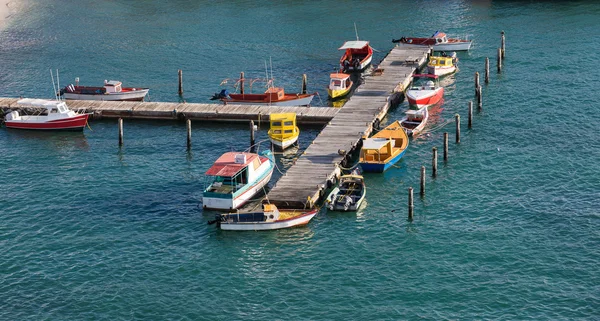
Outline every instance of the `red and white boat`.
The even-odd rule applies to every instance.
[[[408,37],[404,37],[391,41],[401,46],[427,46],[431,47],[436,51],[462,51],[469,50],[473,42],[470,40],[455,38],[448,38],[446,34],[442,32],[436,31],[431,37],[427,38]]]
[[[420,108],[427,107],[435,104],[439,102],[443,97],[444,92],[444,88],[435,83],[431,80],[427,80],[424,84],[418,85],[414,85],[406,91],[406,97],[410,105]],[[415,74],[412,78],[421,79],[432,79],[437,80],[439,76],[428,74]]]
[[[343,44],[338,50],[345,50],[344,54],[340,60],[340,70],[343,70],[345,72],[358,71],[362,71],[370,65],[372,60],[373,50],[368,41],[363,41],[357,40],[355,41],[348,41]]]
[[[427,107],[422,108],[417,110],[410,109],[405,112],[406,116],[400,120],[400,124],[406,132],[408,136],[415,136],[421,133],[426,124],[428,120],[429,114]]]
[[[38,99],[31,99],[22,99],[17,102],[22,107],[33,109],[39,109],[39,115],[20,115],[18,111],[12,111],[5,116],[5,124],[7,128],[42,130],[66,130],[81,131],[86,126],[89,114],[83,114],[77,113],[69,109],[64,101],[57,101]]]
[[[305,225],[318,213],[318,209],[283,209],[279,210],[274,204],[263,204],[263,209],[259,211],[241,212],[235,212],[224,214],[217,214],[214,220],[208,222],[210,225],[216,223],[218,228],[225,230],[248,231],[271,230],[287,228]]]
[[[304,89],[304,93],[286,93],[282,87],[277,87],[273,86],[273,79],[245,79],[242,72],[241,78],[235,82],[235,87],[240,89],[240,93],[231,93],[226,89],[222,89],[219,93],[215,93],[211,99],[212,100],[220,100],[225,104],[254,105],[285,106],[309,106],[315,94],[307,94]],[[250,81],[250,90],[252,90],[252,84],[258,81],[266,81],[267,90],[263,93],[246,93],[245,90],[244,85],[246,81]],[[230,79],[226,79],[221,82],[221,85],[226,84]]]
[[[78,81],[76,78],[76,85],[71,84],[61,89],[60,93],[66,100],[89,100],[112,101],[143,101],[149,90],[148,88],[141,88],[123,87],[121,82],[113,80],[105,82],[103,87],[78,86]]]

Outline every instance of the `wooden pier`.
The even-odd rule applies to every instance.
[[[425,63],[430,52],[429,48],[408,48],[394,47],[376,68],[371,75],[365,76],[365,81],[356,91],[305,151],[278,181],[268,194],[265,200],[282,208],[312,208],[323,197],[327,188],[336,181],[340,174],[342,165],[351,166],[345,159],[349,159],[351,154],[356,150],[360,148],[361,138],[370,134],[375,126],[381,121],[394,101],[410,84],[412,75],[416,68]]]
[[[296,113],[298,124],[325,124],[331,120],[340,109],[335,108],[319,107],[289,107],[222,104],[180,103],[156,102],[131,102],[109,101],[84,101],[68,100],[67,104],[71,109],[93,114],[93,118],[161,119],[215,121],[240,122],[256,121],[269,122],[269,114],[274,113]],[[20,98],[0,98],[0,109],[5,112],[11,109],[19,109],[17,102]]]

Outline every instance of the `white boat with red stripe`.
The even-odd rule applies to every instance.
[[[35,99],[28,98],[17,101],[18,107],[24,108],[28,110],[38,111],[35,115],[21,115],[18,111],[14,110],[5,115],[4,121],[7,128],[38,130],[62,130],[81,131],[86,126],[89,114],[77,113],[69,109],[64,101],[53,100]]]
[[[248,231],[271,230],[287,228],[300,226],[308,224],[313,217],[318,214],[318,209],[279,209],[273,204],[263,204],[263,209],[259,211],[239,212],[235,212],[224,214],[217,214],[214,220],[209,221],[208,224],[212,224],[216,223],[218,228],[225,230]]]
[[[415,74],[413,77],[415,83],[406,92],[406,97],[410,105],[417,107],[418,109],[436,104],[442,100],[444,92],[444,88],[439,86],[438,76],[429,74]],[[418,80],[422,80],[419,83]],[[425,83],[421,82],[425,81]]]

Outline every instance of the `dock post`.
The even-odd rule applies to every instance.
[[[448,139],[449,135],[448,132],[444,132],[443,141],[443,159],[446,163],[448,160]]]
[[[482,89],[480,85],[479,89],[478,102],[478,110],[480,110],[481,112],[482,106]]]
[[[485,83],[488,84],[489,84],[489,57],[486,57],[485,62]]]
[[[458,114],[455,115],[456,131],[456,143],[460,143],[460,115]]]
[[[182,75],[182,71],[180,68],[178,71],[178,93],[181,97],[183,94]]]
[[[425,196],[425,192],[426,180],[425,176],[426,172],[425,166],[421,166],[420,177],[420,196],[423,197]]]
[[[302,81],[301,94],[306,94],[307,92],[307,76],[308,75],[304,74],[302,76]]]
[[[475,86],[475,92],[477,96],[477,91],[479,87],[480,81],[479,72],[475,72],[474,78]]]
[[[501,52],[501,48],[498,48],[497,56],[498,54],[497,61],[497,66],[498,72],[499,74],[502,70],[502,61]]]
[[[192,131],[191,120],[189,119],[188,118],[186,122],[187,126],[187,149],[189,150],[191,149],[192,135]]]
[[[414,204],[413,201],[413,189],[414,188],[410,187],[408,189],[408,219],[411,220],[413,219]]]
[[[505,32],[503,31],[501,31],[501,48],[502,52],[501,58],[504,59],[505,57]]]
[[[252,120],[250,120],[250,146],[253,150],[255,143],[255,136],[254,125],[254,121]]]
[[[240,75],[240,94],[244,94],[244,72],[241,72]]]
[[[434,177],[434,179],[437,175],[437,147],[433,147],[432,150],[433,154],[432,161],[432,177]]]
[[[120,118],[118,120],[119,139],[119,146],[122,146],[123,144],[123,120],[124,119]]]
[[[469,101],[468,108],[468,128],[471,129],[472,129],[472,125],[473,111],[473,102],[471,101]]]

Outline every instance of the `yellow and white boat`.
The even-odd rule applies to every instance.
[[[297,142],[299,135],[299,129],[296,125],[296,113],[274,113],[270,115],[270,128],[268,132],[270,139],[274,146],[282,150],[286,149],[288,147]]]
[[[345,96],[349,93],[353,83],[350,78],[350,74],[340,73],[331,73],[330,76],[330,82],[328,88],[328,94],[331,99],[336,99]]]
[[[430,57],[427,67],[428,69],[428,73],[438,76],[442,76],[447,75],[453,73],[457,71],[457,65],[458,59],[454,51],[449,57],[443,53],[442,56],[434,56]]]

